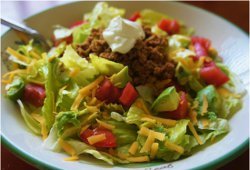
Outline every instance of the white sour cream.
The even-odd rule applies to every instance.
[[[134,22],[124,19],[119,16],[114,18],[110,21],[110,22],[108,27],[103,31],[103,36],[105,40],[109,45],[113,52],[118,52],[124,54],[130,51],[134,46],[136,42],[136,40],[145,38],[145,34],[142,28],[138,23]]]

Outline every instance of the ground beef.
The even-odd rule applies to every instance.
[[[168,61],[166,50],[168,42],[166,37],[160,37],[152,33],[149,27],[144,27],[145,39],[137,41],[134,47],[126,54],[122,54],[117,52],[113,52],[107,43],[104,39],[102,35],[102,29],[93,29],[91,34],[85,42],[76,46],[76,49],[79,55],[83,57],[88,59],[90,53],[94,53],[99,56],[113,61],[121,63],[129,67],[129,73],[133,80],[132,80],[134,85],[139,85],[148,83],[152,84],[160,80],[170,79],[173,78],[175,66],[173,62]]]

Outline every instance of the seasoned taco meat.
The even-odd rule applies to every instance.
[[[139,85],[149,83],[151,84],[157,81],[162,80],[169,79],[173,78],[175,66],[172,62],[168,61],[167,53],[165,51],[168,44],[167,37],[160,37],[156,35],[151,32],[150,28],[144,26],[145,39],[137,41],[134,47],[126,54],[122,54],[117,52],[113,52],[107,43],[104,39],[102,35],[102,29],[93,29],[91,34],[85,42],[76,46],[76,49],[79,55],[83,57],[88,59],[90,53],[94,53],[99,56],[113,61],[121,63],[129,67],[129,73],[133,80],[132,80],[134,85]]]

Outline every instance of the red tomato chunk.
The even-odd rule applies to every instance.
[[[136,99],[138,97],[138,93],[137,92],[133,86],[129,81],[123,90],[121,95],[119,99],[120,103],[124,106],[126,107],[130,107]]]
[[[75,22],[68,28],[72,29],[81,25],[87,22],[83,20],[80,20]]]
[[[111,81],[110,80],[106,78],[102,83],[98,89],[97,89],[96,93],[96,97],[98,100],[105,101],[107,103],[114,103],[118,102],[119,98],[121,94],[121,90],[113,85]]]
[[[209,63],[205,64],[205,65],[200,71],[200,75],[203,80],[208,84],[213,84],[211,85],[217,86],[217,87],[222,85],[228,81],[229,81],[229,77],[218,67],[216,66],[214,62]]]
[[[195,36],[193,37],[192,38],[192,44],[193,44],[196,55],[197,56],[193,57],[193,60],[196,61],[200,58],[198,57],[204,56],[208,56],[208,49],[209,49],[211,45],[211,41],[207,39],[202,37]]]
[[[54,42],[54,46],[57,46],[61,43],[65,41],[67,44],[71,44],[73,40],[73,38],[71,34],[70,36],[60,39],[56,39],[54,35],[52,35],[51,39],[52,39],[53,44]]]
[[[131,21],[135,21],[142,16],[140,14],[139,12],[136,12],[133,14],[132,15],[129,19]]]
[[[107,130],[108,129],[97,127],[99,128],[92,129],[94,130],[90,129],[86,129],[84,132],[83,131],[80,135],[82,141],[88,144],[90,143],[88,142],[87,138],[95,135],[105,134],[106,138],[105,140],[98,142],[94,144],[93,145],[93,146],[101,148],[110,148],[115,147],[117,146],[116,141],[116,139],[114,135],[111,131]]]
[[[44,87],[36,84],[27,84],[25,87],[23,97],[24,101],[25,101],[37,107],[39,107],[43,106],[44,100],[46,96],[46,95]]]
[[[169,34],[170,35],[178,33],[180,28],[179,23],[175,20],[163,19],[158,23],[158,27]]]

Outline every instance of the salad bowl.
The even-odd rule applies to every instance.
[[[110,5],[125,9],[128,16],[134,12],[147,8],[164,13],[185,22],[186,25],[195,29],[195,34],[209,38],[213,42],[213,46],[218,50],[220,56],[224,59],[224,63],[234,72],[241,81],[237,84],[237,89],[240,93],[244,93],[243,100],[243,107],[237,113],[233,115],[229,121],[230,127],[230,132],[226,135],[213,143],[209,143],[206,147],[200,148],[192,155],[186,158],[171,162],[156,162],[111,166],[87,156],[85,156],[79,161],[64,161],[65,155],[61,153],[57,153],[44,149],[41,138],[31,133],[24,123],[16,105],[4,97],[4,87],[1,88],[1,135],[3,144],[20,157],[36,167],[43,169],[85,169],[89,168],[94,169],[105,169],[109,168],[120,169],[143,169],[147,170],[166,169],[209,169],[218,167],[226,163],[240,155],[248,146],[249,140],[249,133],[248,129],[249,123],[249,98],[248,91],[249,82],[248,78],[249,74],[249,58],[248,35],[232,24],[220,17],[206,11],[182,3],[170,2],[109,2]],[[25,21],[29,26],[34,28],[46,37],[49,38],[53,31],[53,26],[58,24],[67,27],[74,21],[82,19],[83,13],[90,12],[97,2],[83,2],[71,3],[49,9],[26,19]],[[1,52],[4,52],[7,47],[17,47],[15,43],[18,39],[15,33],[10,30],[1,37]],[[4,64],[5,56],[2,55],[1,71],[2,75],[8,70]]]

